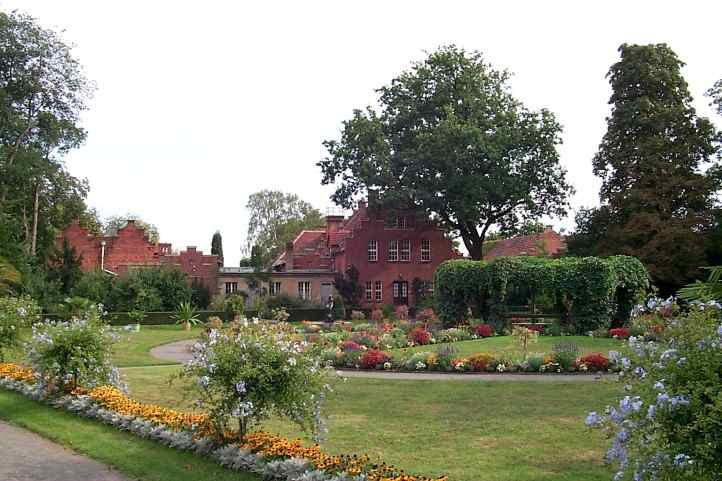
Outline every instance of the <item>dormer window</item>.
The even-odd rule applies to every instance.
[[[407,229],[409,225],[408,218],[405,216],[392,216],[386,218],[386,227],[393,229]]]

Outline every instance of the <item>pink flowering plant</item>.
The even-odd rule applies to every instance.
[[[192,380],[191,393],[195,399],[195,405],[207,412],[216,433],[226,434],[236,429],[238,435],[242,440],[252,427],[273,414],[290,419],[304,430],[318,437],[324,429],[321,414],[321,405],[327,392],[331,390],[332,376],[327,369],[322,367],[322,347],[300,340],[287,324],[245,320],[234,330],[212,330],[193,346],[193,358],[185,364],[180,377]]]
[[[694,305],[684,314],[670,316],[672,301],[637,309],[637,315],[644,315],[651,324],[663,326],[657,339],[646,340],[632,336],[629,340],[629,355],[616,360],[622,367],[619,379],[625,383],[626,394],[616,405],[608,406],[602,414],[591,412],[585,421],[588,426],[603,429],[612,440],[606,461],[617,465],[615,480],[653,481],[719,480],[722,472],[722,351],[722,325],[719,306],[716,302]],[[653,313],[658,306],[663,312]]]

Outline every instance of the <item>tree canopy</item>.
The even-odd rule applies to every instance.
[[[266,265],[282,252],[288,242],[292,242],[302,230],[322,227],[324,223],[324,218],[321,212],[294,194],[285,193],[280,191],[263,190],[250,195],[246,206],[250,215],[247,237],[247,251],[254,254],[255,264]]]
[[[668,45],[624,45],[619,48],[621,59],[610,68],[608,76],[612,88],[611,105],[607,131],[593,160],[594,173],[602,179],[600,194],[601,208],[582,210],[577,217],[577,231],[569,240],[569,251],[574,254],[595,255],[627,254],[637,257],[645,264],[655,282],[666,291],[672,291],[700,274],[699,267],[706,264],[706,236],[714,222],[717,204],[715,194],[719,188],[719,167],[714,158],[721,136],[708,119],[699,117],[691,106],[692,98],[680,70],[683,64]]]
[[[545,215],[566,215],[568,196],[573,190],[566,180],[566,172],[560,164],[557,150],[562,129],[552,113],[546,109],[530,110],[512,95],[508,87],[509,72],[494,69],[478,52],[468,52],[454,46],[446,46],[434,52],[378,90],[380,111],[370,108],[354,111],[352,118],[343,123],[340,139],[324,141],[329,155],[318,163],[322,172],[322,183],[338,186],[331,199],[345,207],[350,207],[356,197],[371,194],[387,205],[412,205],[439,219],[452,232],[459,235],[473,258],[481,258],[484,239],[490,228],[510,229],[527,219],[535,219]]]
[[[224,264],[223,248],[222,241],[222,237],[220,232],[216,231],[212,236],[211,247],[211,255],[215,255],[218,256],[218,262],[219,266],[223,266]]]
[[[102,224],[102,231],[105,236],[113,236],[117,235],[118,230],[126,226],[129,220],[133,220],[137,226],[145,230],[146,237],[149,241],[154,243],[159,241],[159,233],[156,226],[142,219],[138,216],[134,214],[129,213],[121,216],[109,216]]]

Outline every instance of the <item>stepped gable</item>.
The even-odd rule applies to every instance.
[[[553,257],[561,255],[566,249],[566,243],[563,236],[554,231],[551,226],[547,226],[543,233],[537,234],[514,237],[497,241],[492,248],[484,257],[485,260],[492,259],[498,257],[527,256],[539,256],[548,255]]]

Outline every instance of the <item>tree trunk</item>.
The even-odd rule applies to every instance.
[[[32,231],[32,235],[30,247],[30,253],[31,257],[35,257],[37,244],[38,216],[39,218],[39,202],[40,182],[38,182],[35,187],[34,193],[33,210]]]

